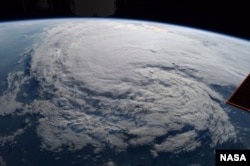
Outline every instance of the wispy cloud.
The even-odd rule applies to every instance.
[[[23,134],[25,130],[25,128],[21,129],[18,129],[18,130],[14,132],[9,135],[5,136],[1,136],[0,139],[0,146],[3,146],[7,143],[15,144],[16,142],[15,138],[18,136]]]
[[[155,151],[160,152],[169,152],[176,153],[193,151],[199,147],[201,146],[201,142],[198,140],[199,135],[193,130],[191,131],[185,132],[175,135],[168,137],[166,140],[159,144],[155,144],[153,148]]]
[[[2,166],[6,166],[6,163],[0,155],[0,165]]]

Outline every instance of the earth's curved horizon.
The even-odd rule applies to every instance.
[[[249,72],[250,56],[250,42],[245,40],[211,32],[175,25],[135,20],[103,19],[54,19],[52,20],[35,20],[5,23],[0,23],[0,79],[0,165],[6,166],[25,165],[104,165],[108,166],[120,165],[215,165],[215,149],[250,149],[249,135],[250,114],[225,104],[225,101]]]

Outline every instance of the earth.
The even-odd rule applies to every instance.
[[[210,166],[215,164],[215,149],[250,149],[250,114],[246,112],[228,105],[225,102],[248,74],[250,61],[250,42],[239,38],[192,28],[162,23],[133,20],[105,19],[51,19],[0,23],[0,166],[56,166],[82,165],[127,166],[143,165],[148,166],[185,165],[196,166],[206,165]]]

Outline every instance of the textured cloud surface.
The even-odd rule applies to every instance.
[[[199,135],[202,133],[211,139],[209,146],[214,147],[229,141],[236,141],[236,132],[222,106],[224,99],[219,93],[210,88],[210,84],[215,82],[219,84],[238,84],[239,80],[235,79],[228,82],[228,75],[234,76],[239,79],[247,72],[247,64],[241,62],[240,68],[236,68],[229,62],[225,62],[224,55],[228,53],[228,58],[233,58],[234,50],[223,50],[234,44],[224,40],[230,40],[217,35],[216,40],[209,34],[198,31],[170,26],[166,27],[162,25],[155,27],[146,23],[136,24],[132,22],[90,21],[66,22],[46,29],[39,35],[44,37],[40,43],[33,47],[23,55],[23,60],[30,60],[24,73],[13,73],[8,76],[9,86],[7,91],[0,99],[1,109],[5,103],[5,108],[0,114],[2,115],[15,113],[17,109],[21,110],[17,114],[39,114],[40,118],[38,122],[37,133],[42,140],[41,149],[59,152],[65,147],[70,151],[80,150],[89,145],[94,146],[94,154],[109,148],[119,152],[125,151],[130,146],[137,146],[150,145],[152,155],[156,157],[161,152],[172,152],[176,153],[192,151],[204,145]],[[234,68],[229,73],[225,68]],[[242,50],[242,55],[246,55],[246,51]],[[26,94],[27,87],[32,87]],[[111,161],[108,165],[112,165]]]

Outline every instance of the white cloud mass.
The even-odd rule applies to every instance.
[[[66,21],[51,28],[45,29],[43,33],[38,35],[43,36],[39,44],[32,47],[30,74],[13,73],[8,76],[9,87],[5,94],[0,98],[1,115],[15,113],[16,108],[22,108],[22,114],[35,113],[41,116],[38,122],[37,133],[42,140],[41,149],[60,152],[64,146],[71,151],[77,151],[91,144],[97,153],[108,147],[118,151],[124,151],[131,145],[135,146],[150,145],[152,154],[156,156],[161,152],[172,152],[176,153],[192,151],[202,146],[203,142],[201,142],[199,132],[207,132],[211,137],[211,148],[227,141],[236,139],[235,129],[221,105],[224,99],[220,94],[209,87],[210,82],[215,82],[219,84],[225,83],[229,75],[239,78],[243,75],[237,75],[238,71],[232,70],[230,74],[226,69],[233,66],[221,56],[228,52],[223,47],[231,48],[228,43],[217,36],[217,45],[202,41],[212,39],[210,34],[170,26],[162,33],[163,25],[155,28],[151,25],[137,25],[132,23],[105,21]],[[39,87],[35,92],[38,97],[26,104],[15,100],[22,84],[29,83],[32,79],[36,80]],[[240,71],[246,71],[247,67],[243,62]],[[160,143],[155,140],[159,137],[165,137]],[[238,80],[232,80],[231,84],[237,84]],[[229,49],[229,58],[233,56]],[[111,161],[106,165],[114,165]]]

